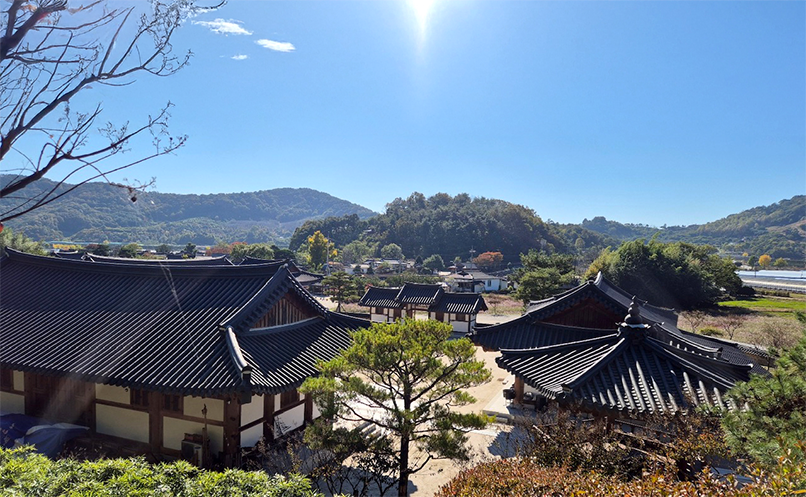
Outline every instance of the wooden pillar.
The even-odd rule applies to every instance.
[[[224,433],[223,460],[225,467],[231,468],[237,466],[240,462],[240,424],[241,426],[240,405],[237,396],[229,396],[224,402]]]
[[[309,393],[304,400],[305,404],[304,405],[304,421],[306,425],[310,423],[313,419],[313,398]]]
[[[264,420],[263,431],[264,440],[268,443],[274,440],[274,407],[275,395],[271,394],[266,394],[263,396],[264,400],[264,411],[263,416]]]
[[[162,395],[158,392],[150,392],[149,394],[149,444],[153,452],[158,454],[162,452],[163,444],[163,420],[161,411],[162,403]]]
[[[524,395],[524,389],[525,385],[522,378],[516,376],[515,381],[514,387],[515,391],[515,403],[522,403]]]

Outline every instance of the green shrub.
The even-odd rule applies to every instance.
[[[723,331],[717,328],[713,327],[704,327],[699,330],[700,335],[701,334],[707,336],[713,336],[720,337],[724,335]]]
[[[0,496],[41,497],[125,496],[206,497],[317,497],[322,495],[312,489],[310,481],[297,474],[271,476],[265,473],[236,470],[228,470],[223,473],[201,470],[184,461],[151,465],[142,458],[120,459],[107,459],[95,461],[78,461],[73,459],[51,460],[44,456],[33,452],[32,448],[0,449]]]

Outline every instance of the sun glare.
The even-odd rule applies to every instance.
[[[411,5],[415,12],[416,17],[421,30],[424,32],[426,27],[428,15],[432,4],[434,0],[409,0],[410,5]]]

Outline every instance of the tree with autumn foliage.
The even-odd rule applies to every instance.
[[[479,268],[486,270],[491,270],[498,269],[501,265],[503,261],[503,256],[501,252],[492,252],[488,251],[482,253],[477,257],[472,260]]]
[[[0,185],[0,199],[11,200],[0,214],[0,224],[48,204],[90,181],[103,180],[127,190],[133,202],[143,184],[127,185],[112,182],[107,175],[174,151],[185,143],[186,136],[172,136],[168,133],[169,103],[150,115],[124,123],[103,122],[103,102],[92,103],[88,91],[94,87],[127,87],[141,75],[170,76],[188,64],[191,53],[175,54],[171,40],[184,19],[202,9],[193,0],[140,2],[129,4],[95,1],[81,3],[64,0],[7,0],[0,40],[0,106],[3,110],[0,122],[0,173],[11,173],[10,179]],[[55,188],[41,190],[32,186],[46,175],[58,183]],[[119,159],[121,154],[134,148],[138,153],[129,159]],[[119,89],[117,94],[126,98],[126,90]],[[67,179],[73,184],[64,189]]]
[[[307,244],[308,260],[311,267],[315,270],[321,269],[328,260],[329,257],[335,257],[337,253],[333,244],[319,231],[315,231],[307,240]]]
[[[764,269],[768,269],[772,262],[772,260],[771,256],[767,254],[762,254],[758,259],[758,265],[762,267]]]

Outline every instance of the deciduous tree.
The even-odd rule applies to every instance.
[[[472,260],[478,267],[482,269],[489,270],[496,269],[500,267],[503,261],[503,256],[501,252],[488,252],[490,251],[482,253],[477,257]]]
[[[127,189],[132,200],[136,200],[139,185],[124,185],[110,181],[108,175],[155,157],[173,152],[184,144],[186,136],[172,136],[168,133],[169,101],[161,110],[125,123],[102,123],[102,102],[88,103],[87,91],[97,86],[126,87],[141,75],[170,76],[187,64],[191,52],[177,56],[173,51],[172,38],[184,19],[198,9],[192,0],[164,2],[159,0],[125,7],[115,3],[97,1],[69,6],[67,0],[11,0],[6,11],[0,41],[0,107],[2,111],[0,122],[0,172],[12,173],[12,179],[0,186],[0,198],[14,200],[13,206],[0,212],[0,222],[15,218],[51,202],[89,181],[101,179]],[[57,187],[33,194],[29,187],[45,176],[59,178]],[[119,159],[120,154],[136,147],[137,156]],[[71,188],[57,188],[69,180]]]
[[[307,238],[307,249],[309,258],[309,262],[314,271],[319,269],[328,261],[328,251],[334,252],[333,244],[319,231],[317,231]]]
[[[259,259],[264,259],[269,260],[274,258],[274,253],[270,245],[265,243],[256,243],[254,244],[241,244],[233,245],[232,250],[230,253],[230,257],[235,260],[242,260],[247,257],[251,257]]]
[[[758,261],[758,265],[765,269],[767,269],[770,265],[772,260],[771,256],[767,254],[764,254],[759,257]]]
[[[488,419],[482,414],[460,414],[455,408],[475,401],[464,389],[487,382],[491,375],[482,362],[474,359],[475,348],[468,339],[450,340],[451,325],[434,321],[403,320],[392,324],[373,324],[371,328],[354,332],[352,345],[331,361],[319,364],[320,376],[306,380],[300,391],[311,395],[322,408],[324,417],[354,423],[366,423],[380,427],[377,448],[385,441],[387,449],[383,452],[393,459],[398,474],[398,496],[406,496],[410,475],[422,469],[433,458],[468,460],[468,452],[466,431],[484,427]],[[312,433],[326,431],[332,435],[332,424],[319,421]],[[422,450],[423,458],[413,465],[412,448]],[[348,442],[361,428],[341,432]]]
[[[445,264],[442,257],[438,254],[434,254],[426,258],[423,262],[423,266],[428,269],[432,271],[441,271],[445,269]]]
[[[403,252],[400,246],[394,243],[391,243],[381,248],[380,254],[382,258],[387,259],[395,259],[399,260],[404,258]]]

